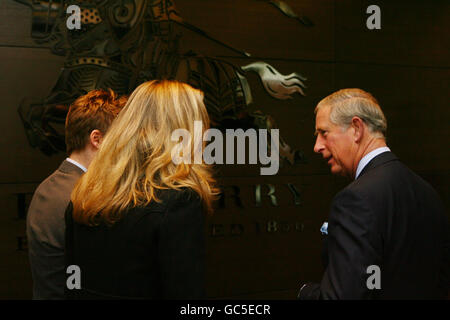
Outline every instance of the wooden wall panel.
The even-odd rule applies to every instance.
[[[19,217],[17,204],[18,200],[17,194],[28,192],[27,198],[28,202],[34,190],[36,185],[2,185],[0,187],[0,287],[0,299],[30,299],[32,295],[32,284],[31,271],[29,265],[26,239],[25,222],[24,217]]]
[[[29,145],[18,111],[19,106],[24,98],[31,98],[42,99],[48,94],[56,81],[63,61],[61,57],[54,56],[47,49],[13,48],[4,46],[0,51],[1,60],[0,67],[0,96],[4,97],[2,108],[0,108],[0,127],[5,128],[0,138],[0,149],[5,151],[0,153],[0,162],[3,168],[0,172],[0,183],[37,182],[41,181],[54,170],[65,156],[63,153],[50,157],[46,156]]]
[[[338,0],[336,4],[336,60],[348,62],[365,62],[394,65],[392,64],[450,67],[450,39],[448,35],[450,31],[450,3],[445,0],[424,1],[420,0],[373,1],[365,0],[358,1],[348,0]],[[366,26],[366,21],[369,16],[366,12],[367,6],[377,4],[381,10],[381,30],[369,30]]]
[[[36,43],[31,37],[31,10],[29,7],[11,0],[0,0],[0,46],[34,47],[44,47],[41,45]]]
[[[288,0],[286,1],[297,14],[307,16],[315,23],[315,27],[311,28],[305,27],[296,20],[287,17],[267,1],[249,0],[229,0],[225,1],[193,0],[179,0],[175,2],[181,17],[201,29],[206,31],[217,39],[240,49],[244,49],[255,57],[292,59],[321,60],[332,60],[334,55],[334,35],[333,31],[334,15],[334,1],[329,0],[313,1],[315,0],[298,1]],[[189,45],[196,48],[204,54],[223,56],[236,56],[237,54],[199,36],[193,35],[189,40]]]

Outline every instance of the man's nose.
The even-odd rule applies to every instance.
[[[324,149],[323,141],[322,140],[320,136],[317,136],[316,141],[314,147],[314,152],[319,153],[321,153]]]

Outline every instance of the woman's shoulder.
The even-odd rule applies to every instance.
[[[182,188],[178,189],[172,189],[158,190],[157,197],[159,201],[153,201],[145,206],[132,208],[130,212],[137,214],[142,214],[146,215],[150,214],[149,216],[161,218],[165,221],[171,217],[179,217],[194,214],[196,215],[203,212],[203,207],[202,202],[198,194],[193,190],[189,188]]]
[[[180,206],[187,206],[194,203],[200,203],[201,201],[200,197],[193,189],[189,188],[182,188],[178,189],[164,189],[156,191],[156,196],[158,200],[152,200],[149,204],[145,205],[141,205],[136,207],[132,207],[128,208],[127,213],[134,212],[150,213],[151,212],[158,212],[162,213]]]
[[[157,196],[164,204],[172,206],[175,204],[181,204],[191,202],[195,202],[200,201],[200,197],[193,189],[184,187],[179,189],[168,189],[160,190]]]

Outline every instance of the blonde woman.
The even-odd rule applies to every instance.
[[[69,298],[109,298],[199,299],[205,297],[204,282],[205,261],[204,240],[204,213],[212,210],[212,203],[216,193],[210,168],[204,164],[173,163],[171,154],[178,141],[172,141],[172,132],[177,129],[186,129],[194,137],[194,121],[202,121],[204,131],[209,128],[209,118],[203,102],[203,93],[181,82],[164,80],[156,80],[141,84],[131,95],[126,105],[113,123],[87,173],[80,179],[71,195],[71,202],[66,213],[66,256],[68,265],[77,265],[81,271],[81,289],[66,290]],[[190,154],[194,155],[194,144]]]

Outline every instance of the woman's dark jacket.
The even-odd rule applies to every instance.
[[[76,223],[72,219],[72,204],[66,210],[66,264],[79,266],[81,273],[81,289],[66,289],[67,299],[124,299],[128,298],[167,299],[205,299],[204,277],[205,263],[204,218],[201,200],[197,194],[189,189],[181,189],[184,191],[164,190],[159,196],[161,203],[153,202],[145,207],[132,208],[123,213],[123,218],[111,226],[102,225],[93,227]],[[67,274],[69,282],[74,283],[74,278]]]

